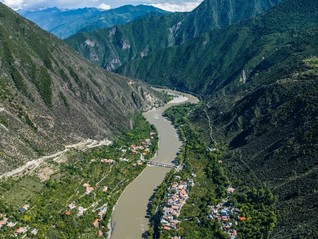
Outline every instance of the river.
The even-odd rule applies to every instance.
[[[142,234],[149,229],[149,221],[146,217],[146,214],[148,202],[154,191],[162,182],[170,169],[154,166],[147,166],[143,172],[125,189],[118,201],[113,213],[111,220],[111,224],[112,230],[111,239],[137,239],[142,238]],[[198,99],[191,95],[173,91],[168,91],[171,93],[176,93],[180,95],[164,106],[147,112],[143,114],[149,123],[153,124],[157,129],[159,136],[159,148],[157,156],[152,160],[159,162],[167,163],[171,164],[176,157],[183,143],[179,139],[177,132],[173,125],[165,118],[161,115],[164,111],[172,106],[186,102],[197,103]]]

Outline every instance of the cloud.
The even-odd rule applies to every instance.
[[[2,1],[4,4],[10,7],[15,10],[17,10],[23,8],[24,4],[25,5],[23,0],[6,0]]]
[[[196,2],[190,2],[174,3],[170,3],[168,2],[164,3],[160,3],[148,4],[150,5],[167,11],[176,12],[187,12],[191,11],[199,5],[202,1],[194,1]]]
[[[102,2],[106,0],[0,0],[0,2],[2,2],[6,5],[16,10],[19,9],[36,9],[52,7],[65,8],[71,9],[89,7],[97,7],[103,9],[110,9],[110,5]]]
[[[16,10],[19,9],[36,9],[52,7],[65,8],[71,9],[87,7],[96,7],[105,10],[129,4],[135,5],[142,4],[150,5],[166,10],[174,12],[186,11],[190,11],[199,5],[203,0],[0,0],[2,2],[8,6]]]
[[[98,8],[102,10],[107,10],[111,9],[111,6],[107,4],[103,3],[99,5]]]

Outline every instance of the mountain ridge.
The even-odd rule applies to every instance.
[[[60,38],[66,38],[78,32],[91,31],[110,27],[114,25],[123,24],[140,17],[146,17],[150,14],[165,14],[169,12],[150,6],[144,5],[132,6],[134,5],[126,5],[118,8],[107,10],[103,10],[96,8],[65,9],[60,9],[56,7],[39,10],[20,10],[18,13],[39,25],[43,29],[52,33]]]
[[[245,1],[230,1],[234,9],[238,9],[241,7],[245,11],[233,10],[233,15],[229,15],[226,6],[227,1],[216,1],[206,0],[190,13],[175,13],[147,19],[134,21],[128,24],[98,31],[91,33],[79,33],[65,40],[69,45],[82,55],[95,64],[100,66],[110,71],[112,71],[129,61],[147,56],[154,52],[170,47],[182,44],[205,32],[250,18],[263,12],[279,2],[279,0],[271,1],[270,0],[262,1],[256,0],[251,4]],[[89,45],[85,44],[88,39],[95,44]],[[207,4],[210,8],[205,8]],[[126,47],[122,46],[124,42]]]
[[[34,24],[22,18],[12,10],[0,3],[0,40],[2,44],[0,51],[0,77],[1,81],[0,102],[0,138],[1,172],[10,170],[27,161],[63,149],[64,145],[77,142],[87,138],[98,139],[113,137],[123,131],[132,128],[131,118],[133,114],[141,110],[145,110],[160,102],[152,91],[141,82],[136,82],[112,73],[108,73],[101,69],[91,64],[79,56],[62,41],[40,29]]]

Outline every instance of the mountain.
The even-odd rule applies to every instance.
[[[262,15],[238,24],[206,33],[180,46],[175,46],[155,52],[144,58],[128,62],[118,69],[119,72],[146,80],[152,83],[193,91],[203,97],[204,105],[191,115],[191,119],[208,142],[214,147],[226,145],[228,151],[222,160],[226,164],[227,174],[234,184],[243,182],[252,187],[267,186],[277,197],[276,212],[278,219],[277,224],[270,237],[274,239],[283,238],[314,238],[318,236],[316,227],[318,220],[317,194],[318,160],[318,103],[318,28],[317,1],[303,0],[305,1],[285,0]]]
[[[19,10],[18,13],[39,25],[43,29],[54,34],[60,38],[66,38],[78,32],[92,31],[102,29],[129,22],[137,18],[149,17],[155,15],[160,15],[168,13],[163,10],[151,6],[141,5],[135,6],[129,5],[105,11],[95,8],[89,8],[66,10],[62,10],[55,7],[42,10]]]
[[[0,4],[0,92],[0,173],[10,170],[30,160],[64,149],[65,145],[79,142],[89,138],[99,140],[115,136],[124,130],[131,129],[132,115],[138,111],[147,109],[157,102],[155,96],[141,83],[134,82],[121,76],[110,73],[92,65],[80,57],[63,42],[52,35],[43,31],[34,24],[24,19],[4,5]]]
[[[289,71],[301,61],[315,53],[315,28],[317,21],[315,14],[307,10],[306,6],[301,5],[300,11],[294,12],[284,4],[279,5],[265,15],[253,19],[224,29],[215,30],[197,37],[191,41],[179,46],[162,49],[146,57],[133,60],[128,62],[117,69],[118,73],[144,80],[156,85],[164,85],[194,92],[203,96],[208,96],[226,87],[235,89],[240,86],[247,88],[251,85],[265,83],[268,78],[273,75],[280,77],[282,73]],[[272,66],[274,71],[265,71]],[[294,51],[302,51],[295,56]],[[308,40],[312,40],[312,44],[307,44]]]
[[[285,0],[261,15],[233,24],[227,23],[222,27],[209,28],[208,32],[190,31],[183,35],[177,34],[188,15],[181,14],[169,15],[144,21],[136,21],[126,25],[99,32],[94,35],[85,34],[75,36],[67,40],[78,51],[96,63],[110,69],[117,68],[116,72],[141,79],[157,85],[163,85],[197,93],[204,99],[203,105],[191,115],[191,119],[213,148],[225,145],[227,152],[223,159],[231,182],[238,183],[243,182],[251,187],[267,186],[279,199],[276,205],[277,225],[269,238],[316,238],[318,218],[317,200],[318,154],[318,97],[318,39],[318,2],[307,0],[300,1],[292,0]],[[173,35],[170,48],[165,33],[169,26]],[[89,40],[95,43],[93,47],[80,43]],[[149,27],[156,26],[157,35],[151,38],[155,31]],[[176,18],[170,26],[168,21],[172,16]],[[101,42],[111,50],[103,50]],[[210,1],[204,1],[205,6],[209,6]],[[186,35],[196,37],[187,39]],[[161,41],[156,38],[163,36]],[[173,26],[178,21],[182,23]],[[79,41],[76,37],[82,37]]]
[[[126,63],[134,59],[142,58],[152,53],[170,46],[179,45],[184,43],[205,32],[225,27],[232,24],[248,19],[262,13],[279,2],[279,0],[269,0],[239,1],[206,0],[190,13],[177,13],[154,17],[141,20],[137,20],[127,24],[91,33],[79,33],[67,39],[66,42],[77,51],[92,62],[108,70],[113,70]]]

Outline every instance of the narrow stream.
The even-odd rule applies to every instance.
[[[148,166],[126,189],[122,194],[116,206],[111,219],[112,232],[111,239],[137,239],[142,238],[142,234],[149,229],[149,221],[146,217],[146,214],[148,202],[154,191],[162,182],[170,169],[154,166]],[[176,129],[173,126],[170,121],[169,121],[161,115],[164,111],[172,106],[186,102],[197,103],[198,99],[194,96],[178,92],[171,91],[169,92],[180,94],[180,95],[166,105],[157,109],[146,112],[143,114],[149,123],[153,124],[157,129],[159,136],[159,150],[157,155],[153,160],[158,162],[169,163],[171,164],[176,157],[182,144],[178,137]]]

